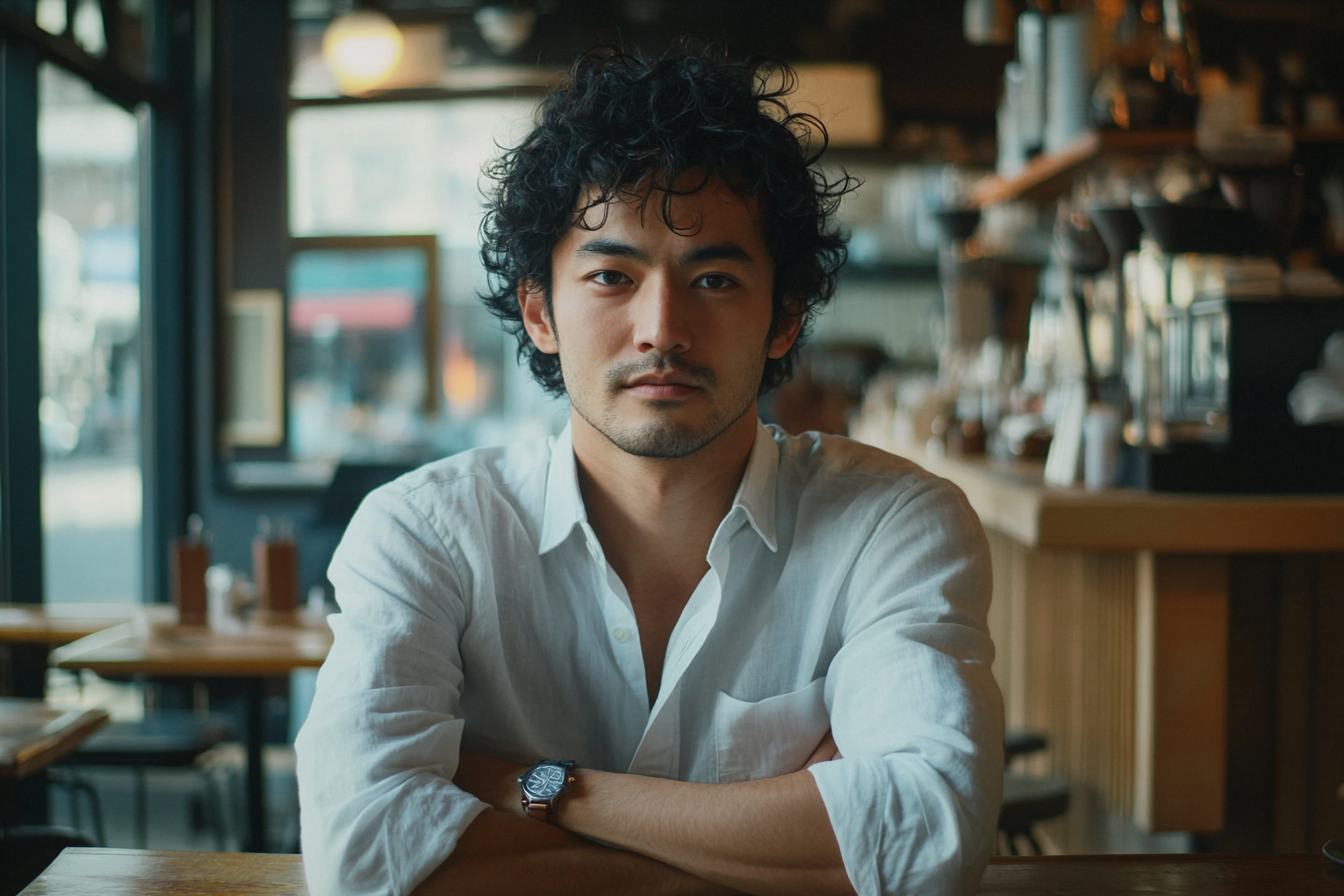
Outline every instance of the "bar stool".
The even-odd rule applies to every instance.
[[[1071,792],[1068,782],[1061,779],[1026,775],[1005,771],[1003,797],[997,828],[1006,838],[1010,854],[1019,855],[1019,839],[1026,841],[1037,856],[1044,852],[1033,831],[1036,824],[1062,816],[1069,808]],[[1005,737],[1005,765],[1022,756],[1030,755],[1046,748],[1047,742],[1045,736],[1034,732],[1020,730],[1007,733]]]

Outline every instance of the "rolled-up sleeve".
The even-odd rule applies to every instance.
[[[398,482],[377,491],[360,506],[328,570],[341,612],[330,617],[335,642],[318,678],[312,709],[296,741],[304,867],[312,894],[407,894],[448,857],[462,832],[487,805],[454,786],[463,724],[458,712],[462,677],[459,636],[467,621],[466,599],[443,533],[417,510],[408,488]]]
[[[993,848],[1002,788],[1003,705],[991,671],[994,650],[985,625],[992,583],[988,550],[979,521],[956,488],[935,479],[906,495],[879,524],[851,579],[842,625],[843,644],[828,668],[825,695],[836,743],[844,758],[811,766],[850,879],[860,896],[902,893],[969,894],[975,890]]]

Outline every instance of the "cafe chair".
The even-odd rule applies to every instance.
[[[66,847],[90,847],[96,845],[90,838],[73,829],[44,825],[23,825],[0,828],[0,896],[16,896],[32,883],[56,858]]]
[[[136,846],[143,849],[147,846],[148,813],[145,774],[147,768],[184,768],[197,766],[202,755],[230,737],[232,727],[226,717],[175,710],[156,710],[137,722],[115,722],[94,735],[60,763],[65,768],[90,766],[131,768],[134,776],[133,794]],[[203,777],[205,801],[213,818],[217,850],[224,851],[221,802],[208,777]],[[75,773],[76,786],[82,788],[91,786]],[[103,823],[101,817],[95,817],[95,824],[101,838]]]
[[[1019,855],[1023,840],[1031,849],[1033,854],[1040,855],[1044,852],[1033,830],[1037,824],[1065,815],[1069,808],[1071,792],[1068,782],[1061,779],[1026,775],[1006,770],[998,830],[1005,840],[1010,855]],[[1005,737],[1005,767],[1016,759],[1046,749],[1047,741],[1044,735],[1029,731],[1009,731]]]

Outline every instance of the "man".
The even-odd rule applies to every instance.
[[[342,613],[331,618],[336,638],[298,747],[305,866],[313,893],[967,893],[975,887],[992,846],[1002,778],[1002,710],[985,623],[991,577],[983,533],[959,492],[910,463],[837,437],[788,435],[757,422],[757,396],[786,379],[812,314],[831,297],[844,246],[828,225],[848,181],[831,183],[813,169],[806,142],[816,123],[783,107],[790,74],[683,53],[651,62],[603,51],[586,56],[542,105],[537,129],[492,170],[499,183],[482,230],[492,309],[508,324],[538,381],[571,400],[570,427],[545,443],[473,450],[429,465],[372,494],[355,517],[330,567]]]

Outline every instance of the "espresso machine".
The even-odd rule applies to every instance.
[[[1191,214],[1187,208],[1155,222],[1142,205],[1135,206],[1146,231],[1140,250],[1125,256],[1125,282],[1130,298],[1126,330],[1126,380],[1130,410],[1124,433],[1139,458],[1135,483],[1157,491],[1219,493],[1344,492],[1344,425],[1298,425],[1291,416],[1287,397],[1303,372],[1316,368],[1328,335],[1344,328],[1344,297],[1296,294],[1274,257],[1246,253],[1253,243],[1238,243],[1249,230],[1235,209],[1208,209]]]

